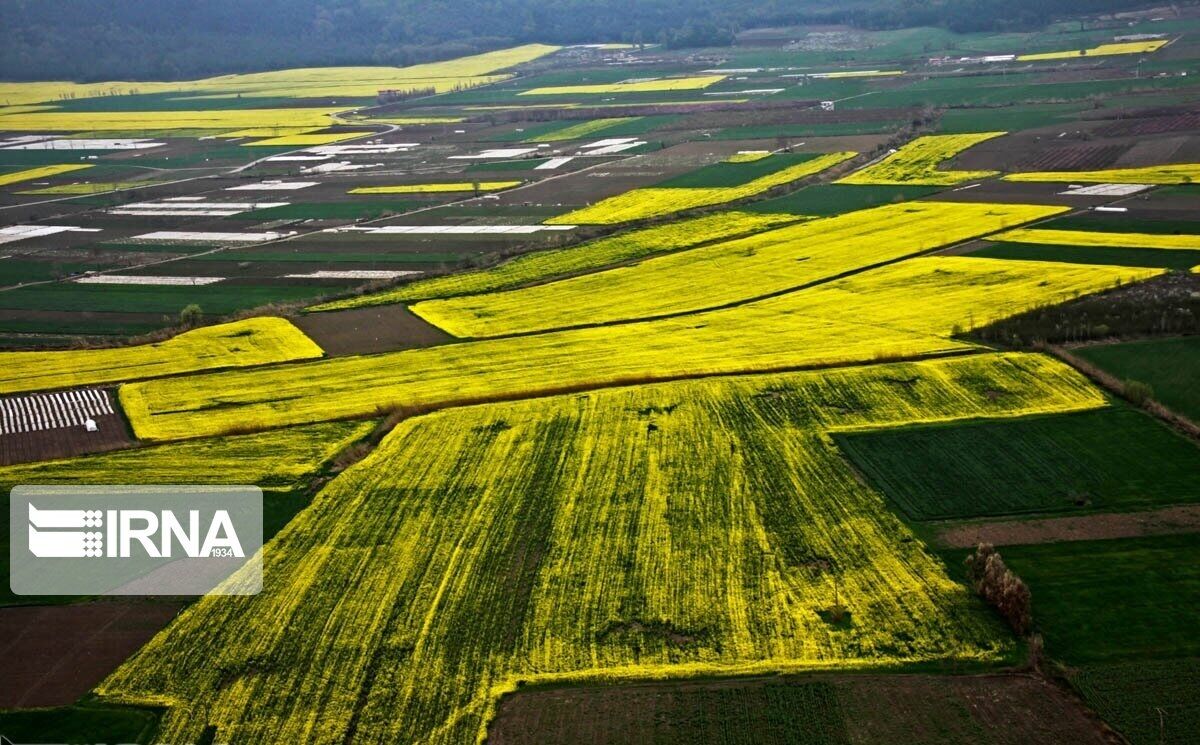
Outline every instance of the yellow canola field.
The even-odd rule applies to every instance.
[[[587,325],[697,311],[780,293],[854,270],[924,252],[1067,211],[1068,208],[1013,204],[913,202],[868,209],[780,228],[760,234],[648,259],[639,263],[551,283],[503,292],[418,303],[410,308],[427,321],[458,337],[486,337]]]
[[[1185,249],[1200,250],[1200,235],[1155,234],[1043,229],[1017,229],[989,237],[989,240],[1009,242],[1096,247],[1114,247],[1164,249]]]
[[[165,742],[197,742],[212,725],[217,742],[374,742],[446,745],[481,742],[499,697],[525,683],[598,683],[873,667],[933,661],[1000,662],[1015,652],[1012,637],[893,513],[882,495],[860,482],[827,435],[830,429],[1075,411],[1103,407],[1105,397],[1076,372],[1047,356],[987,354],[974,357],[837,370],[680,382],[445,411],[404,421],[369,457],[334,480],[265,550],[264,588],[258,596],[201,598],[97,688],[106,700],[166,706],[159,738]],[[824,620],[834,601],[834,584],[852,623],[839,626]]]
[[[91,168],[91,164],[66,164],[37,167],[9,173],[0,173],[0,186],[51,177],[65,173]]]
[[[545,220],[546,224],[613,224],[665,215],[684,210],[724,203],[750,197],[776,187],[814,175],[856,156],[855,152],[838,152],[825,155],[788,167],[738,186],[720,187],[667,187],[635,189],[601,201],[593,205]]]
[[[19,131],[90,131],[100,133],[110,131],[135,132],[178,130],[229,130],[245,128],[324,128],[335,123],[330,108],[279,108],[275,109],[242,109],[191,111],[125,111],[121,112],[59,111],[0,116],[0,130]]]
[[[709,75],[672,78],[664,78],[608,84],[555,86],[540,87],[523,91],[518,95],[607,94],[612,94],[669,91],[696,90],[706,88],[724,79],[725,75]]]
[[[1093,48],[1044,53],[1026,54],[1018,56],[1018,61],[1033,61],[1052,60],[1129,54],[1152,53],[1168,43],[1168,40],[1153,40],[1149,41],[1113,43],[1099,45]]]
[[[370,421],[334,422],[257,434],[205,439],[118,451],[102,454],[0,467],[0,487],[22,484],[52,485],[137,484],[252,484],[269,491],[286,491],[297,487],[344,448],[368,435],[376,424]]]
[[[757,151],[742,151],[728,157],[724,162],[729,163],[738,163],[755,162],[763,159],[771,155],[771,151],[765,150]]]
[[[1004,176],[1002,180],[1017,182],[1109,183],[1163,185],[1183,184],[1200,182],[1200,164],[1192,163],[1091,171],[1062,171],[1015,173]]]
[[[959,171],[939,170],[938,166],[945,161],[980,143],[1006,134],[1004,131],[966,134],[934,135],[920,137],[908,143],[882,160],[841,179],[836,183],[863,185],[914,185],[951,186],[996,175],[996,171]]]
[[[433,87],[441,92],[480,85],[504,79],[509,76],[493,74],[556,51],[559,47],[540,44],[530,44],[454,59],[399,68],[382,66],[299,68],[259,73],[227,75],[192,81],[168,82],[111,82],[84,84],[60,81],[25,83],[0,83],[0,104],[17,105],[94,97],[178,92],[183,96],[189,94],[208,97],[261,97],[332,98],[375,97],[380,89],[412,90]]]
[[[276,427],[342,418],[374,416],[391,408],[442,406],[489,399],[527,397],[560,391],[692,376],[812,367],[969,350],[975,345],[949,338],[952,333],[1039,306],[1161,274],[1155,269],[951,257],[916,258],[808,289],[725,309],[663,319],[440,346],[423,349],[128,384],[120,389],[120,399],[138,436],[160,440],[220,434],[236,427]]]
[[[354,194],[401,194],[424,193],[467,192],[476,191],[493,191],[506,189],[518,186],[523,182],[517,180],[506,181],[448,182],[366,187],[353,188],[347,193]]]
[[[325,145],[366,136],[370,132],[343,132],[341,133],[295,134],[272,137],[242,144],[249,147],[262,146],[286,146],[301,147]]]
[[[799,221],[803,218],[785,214],[760,214],[744,212],[723,212],[673,223],[628,231],[567,248],[546,250],[521,255],[491,268],[419,279],[395,288],[309,307],[307,311],[328,311],[494,291],[549,278],[578,273],[652,254],[681,249],[734,236],[754,234],[781,224]]]
[[[272,317],[259,317],[187,331],[166,341],[122,348],[52,351],[0,352],[0,394],[101,384],[232,367],[241,367],[316,358],[323,356],[323,350],[286,319]]]

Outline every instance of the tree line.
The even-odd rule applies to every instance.
[[[255,0],[152,0],[0,0],[0,76],[9,79],[68,79],[86,81],[113,79],[167,80],[283,67],[352,64],[408,65],[534,41],[561,44],[603,41],[661,43],[671,47],[723,46],[732,43],[736,32],[747,28],[809,24],[850,24],[867,30],[925,25],[960,31],[1032,28],[1059,17],[1131,8],[1144,4],[1127,0],[885,0],[843,0],[833,3],[810,0]]]

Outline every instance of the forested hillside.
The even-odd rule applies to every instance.
[[[251,3],[238,0],[0,0],[0,76],[9,79],[171,79],[238,71],[304,65],[371,64],[403,65],[530,41],[565,44],[602,41],[655,42],[678,46],[728,45],[735,31],[746,28],[803,23],[848,23],[870,29],[932,24],[960,31],[1028,27],[1062,16],[1144,5],[1132,0],[1066,0],[1050,3],[1033,0],[840,0],[834,3],[805,0],[264,0]]]

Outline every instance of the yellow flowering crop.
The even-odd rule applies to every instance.
[[[347,193],[354,194],[396,194],[431,193],[485,191],[496,191],[519,186],[522,182],[518,180],[502,181],[456,182],[427,183],[384,186],[362,187],[352,189]]]
[[[941,247],[1063,212],[1068,208],[1010,204],[911,202],[858,211],[763,232],[756,235],[647,259],[637,264],[517,290],[418,303],[411,309],[428,321],[459,337],[496,336],[696,311],[790,290],[850,271]]]
[[[561,390],[692,376],[862,362],[886,356],[916,356],[971,349],[971,344],[950,338],[952,333],[1043,305],[1160,274],[1162,270],[1030,261],[1006,261],[955,256],[916,258],[807,289],[729,308],[654,320],[438,346],[422,349],[125,384],[120,390],[120,399],[137,435],[154,441],[219,434],[239,426],[271,427],[374,415],[391,407],[452,405],[474,400],[536,396]]]
[[[257,317],[240,321],[205,327],[186,332],[165,341],[122,348],[54,351],[0,352],[0,393],[74,387],[148,378],[205,370],[266,364],[322,357],[323,351],[288,320],[272,317]]]
[[[950,186],[995,175],[996,171],[945,171],[938,168],[941,163],[977,144],[1006,134],[1004,131],[966,134],[934,135],[920,137],[906,144],[895,152],[878,162],[841,179],[836,183],[866,185],[917,185]]]
[[[1200,235],[1181,235],[1045,229],[1016,229],[989,237],[989,240],[1009,242],[1096,247],[1117,247],[1163,249],[1200,249]]]
[[[419,279],[396,288],[308,307],[308,311],[328,311],[494,291],[549,278],[582,272],[660,252],[685,248],[738,235],[747,235],[803,218],[785,214],[762,214],[743,212],[724,212],[663,225],[632,230],[567,248],[546,250],[522,255],[490,268]]]
[[[279,108],[275,109],[221,109],[197,111],[128,111],[106,112],[78,111],[56,111],[0,116],[0,130],[19,131],[129,131],[193,129],[230,130],[243,128],[304,127],[322,128],[334,124],[331,114],[334,110],[329,108]]]
[[[210,726],[219,742],[374,742],[446,745],[481,742],[498,697],[524,684],[622,681],[857,668],[935,661],[998,662],[1015,651],[1011,637],[900,521],[880,494],[858,480],[827,434],[830,429],[1085,410],[1105,405],[1104,397],[1079,374],[1050,357],[1022,354],[990,355],[849,369],[679,382],[444,411],[402,422],[372,455],[337,478],[264,549],[264,588],[258,596],[202,597],[97,688],[106,700],[166,706],[159,740],[195,743]],[[849,623],[829,623],[835,584]]]
[[[0,83],[0,104],[16,105],[50,102],[60,99],[143,94],[178,93],[182,96],[214,98],[241,96],[251,97],[337,98],[348,97],[373,97],[382,89],[408,90],[430,88],[443,92],[486,84],[507,78],[497,72],[557,51],[559,47],[540,44],[528,44],[520,46],[438,62],[426,63],[402,68],[379,66],[302,68],[256,73],[227,75],[192,81],[172,82],[110,82],[82,84],[58,81],[26,83]]]
[[[613,118],[601,118],[584,121],[580,123],[530,138],[525,141],[533,143],[553,142],[584,138],[615,125],[627,123],[641,119],[643,117],[615,117]]]
[[[88,164],[65,164],[37,167],[9,173],[0,173],[0,186],[45,178],[65,173],[93,167]]]
[[[606,94],[613,94],[664,91],[696,90],[706,88],[724,79],[725,75],[708,75],[672,78],[668,78],[607,84],[554,86],[540,87],[523,91],[518,95]]]
[[[284,146],[301,147],[325,145],[362,137],[368,134],[368,132],[344,132],[340,133],[290,134],[244,143],[243,146]]]
[[[734,154],[726,158],[724,162],[731,163],[739,163],[754,162],[765,158],[771,156],[771,151],[765,150],[760,150],[756,151],[742,151]]]
[[[267,137],[272,138],[292,135],[309,134],[320,131],[318,127],[254,127],[234,131],[221,133],[215,136],[223,138],[254,138]]]
[[[1091,171],[1064,171],[1015,173],[1004,176],[1002,180],[1017,182],[1062,182],[1142,184],[1168,185],[1194,183],[1200,182],[1200,164],[1193,163]]]
[[[86,182],[62,184],[34,189],[15,192],[24,195],[83,195],[125,190],[153,185],[157,182],[150,180],[140,180],[138,181],[112,182]]]
[[[1086,49],[1043,53],[1026,54],[1018,56],[1018,61],[1036,61],[1066,59],[1082,57],[1091,57],[1129,54],[1152,53],[1166,44],[1168,40],[1151,40],[1136,42],[1109,43]]]
[[[0,487],[22,484],[54,485],[87,484],[249,484],[273,491],[286,491],[297,487],[344,448],[367,435],[375,425],[371,421],[361,422],[334,422],[257,434],[195,440],[72,458],[0,467]]]
[[[684,210],[724,203],[753,196],[773,188],[817,174],[857,155],[852,152],[839,152],[824,155],[780,170],[738,186],[722,187],[668,187],[635,189],[601,201],[593,205],[546,220],[546,224],[612,224],[660,216]]]

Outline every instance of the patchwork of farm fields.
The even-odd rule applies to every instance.
[[[0,626],[29,625],[3,613],[61,611],[64,655],[110,662],[56,701],[72,708],[0,713],[0,735],[87,742],[98,732],[142,742],[498,743],[1105,743],[1193,742],[1197,718],[1200,515],[1200,324],[1200,49],[1195,9],[1170,7],[1131,17],[1073,19],[1035,31],[861,30],[847,26],[741,30],[731,47],[681,48],[683,31],[661,43],[528,44],[415,65],[290,68],[173,82],[0,82],[0,464],[0,484],[256,484],[264,490],[264,586],[257,596],[207,596],[150,613],[160,624],[106,658],[79,598],[0,596]],[[417,60],[454,48],[490,49],[469,35],[433,50],[403,42],[370,50],[367,58]],[[347,9],[313,21],[329,59],[345,60]],[[994,539],[1002,557],[967,577],[963,547]],[[48,667],[13,643],[19,672]],[[65,673],[53,662],[37,690]]]
[[[259,597],[204,598],[100,687],[103,695],[130,702],[184,703],[168,711],[162,735],[171,740],[192,740],[212,721],[232,739],[303,738],[465,742],[480,735],[498,696],[524,682],[620,680],[870,665],[933,659],[1000,660],[1013,649],[1005,634],[853,474],[822,435],[822,429],[1091,408],[1103,398],[1070,368],[1037,355],[986,355],[942,361],[637,387],[503,405],[459,408],[403,422],[369,458],[334,481],[280,536],[266,559],[267,586]],[[328,701],[318,719],[296,704],[313,696]],[[846,605],[848,623],[835,623],[822,617],[836,601]],[[331,625],[343,631],[336,647],[314,643]],[[1001,400],[987,395],[992,388],[1012,392]]]
[[[803,290],[730,308],[658,320],[570,330],[251,371],[222,373],[123,385],[120,400],[138,436],[160,440],[224,433],[233,427],[271,427],[374,414],[381,411],[528,396],[646,380],[867,362],[877,359],[963,352],[977,346],[951,337],[974,322],[985,323],[1033,307],[1154,275],[1154,270],[1026,262],[1002,262],[961,257],[915,259]],[[913,301],[913,297],[939,297],[936,307]]]

